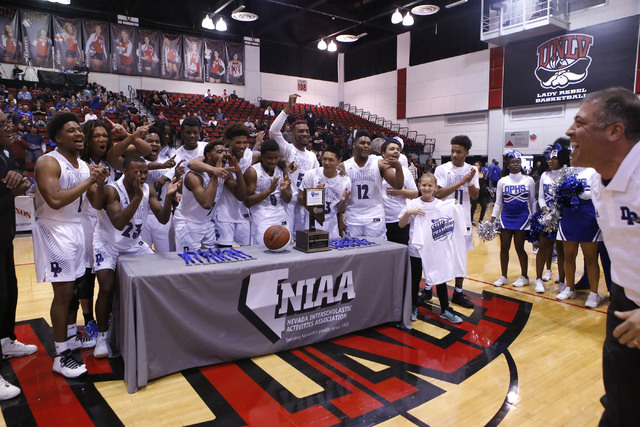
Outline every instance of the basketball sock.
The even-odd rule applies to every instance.
[[[456,287],[454,288],[456,292],[462,293],[463,291],[461,287]]]
[[[68,349],[68,346],[66,342],[55,342],[55,346],[56,354],[58,354],[58,355],[62,353]]]
[[[91,313],[83,313],[84,320],[84,324],[87,325],[90,321],[95,320],[93,314]]]
[[[74,324],[67,325],[67,338],[75,336],[77,333],[77,326],[74,322]]]
[[[432,289],[432,285],[425,285],[425,288],[423,288],[427,291],[431,290]]]

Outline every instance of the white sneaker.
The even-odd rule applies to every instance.
[[[96,344],[96,340],[80,334],[76,334],[76,335],[67,339],[67,345],[69,350],[74,351],[78,349],[87,348],[93,348]]]
[[[110,356],[110,350],[107,341],[106,337],[98,337],[97,342],[95,346],[94,353],[94,357],[98,359],[101,359],[106,358]]]
[[[558,295],[557,293],[556,299],[561,300],[572,299],[576,297],[576,292],[565,285],[565,288]]]
[[[521,287],[529,285],[529,278],[525,276],[520,276],[513,284],[514,287]]]
[[[34,353],[38,350],[36,345],[28,345],[21,342],[17,340],[12,340],[9,338],[2,338],[1,343],[2,351],[4,359],[29,355]]]
[[[552,277],[552,271],[550,270],[546,270],[543,274],[541,278],[543,282],[549,281]]]
[[[501,287],[508,284],[508,278],[505,276],[501,276],[500,278],[496,280],[493,284],[496,287]]]
[[[5,400],[11,399],[19,395],[21,393],[21,389],[9,383],[0,376],[0,401]]]
[[[559,293],[560,293],[566,289],[567,287],[566,283],[562,282],[558,282],[558,289]]]
[[[601,304],[604,299],[605,298],[596,293],[592,292],[591,291],[585,303],[585,307],[591,308],[595,308],[599,305]]]
[[[54,361],[53,367],[53,371],[67,378],[75,378],[85,374],[87,370],[84,364],[80,364],[74,359],[72,355],[71,350],[67,350],[55,356]]]
[[[545,292],[545,288],[542,279],[536,279],[535,284],[535,292],[539,293],[543,293]]]

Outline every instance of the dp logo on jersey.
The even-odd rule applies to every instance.
[[[585,80],[588,74],[588,69],[591,65],[592,59],[589,55],[590,49],[594,42],[593,36],[582,34],[567,34],[550,39],[538,46],[537,51],[537,55],[538,59],[535,74],[542,87],[546,89],[561,89],[573,84],[579,83]]]

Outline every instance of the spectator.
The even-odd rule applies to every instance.
[[[16,110],[16,116],[17,114],[19,120],[23,121],[25,117],[28,118],[31,123],[34,119],[33,113],[29,110],[29,106],[27,104],[23,104],[21,109]]]
[[[223,89],[223,92],[221,96],[222,101],[227,102],[229,99],[229,97],[227,93],[226,89]]]
[[[225,116],[221,109],[222,108],[218,108],[217,113],[216,111],[215,116],[216,120],[220,121],[225,120],[226,117]]]
[[[233,90],[232,94],[228,97],[230,98],[228,99],[235,100],[239,99],[238,95],[236,94],[236,90]]]
[[[80,101],[78,101],[77,97],[74,95],[72,95],[70,101],[69,99],[68,105],[73,109],[77,108],[78,109],[82,108],[82,105]]]
[[[12,72],[13,76],[13,79],[17,80],[21,80],[23,76],[24,72],[16,63]]]
[[[38,130],[35,125],[30,127],[30,133],[25,133],[20,137],[26,145],[25,150],[25,163],[35,163],[39,157],[46,152],[46,144],[44,138],[38,134]]]
[[[214,102],[214,99],[213,94],[212,94],[210,89],[207,89],[206,94],[205,92],[205,97],[204,101],[208,103],[210,103]]]
[[[107,114],[116,114],[117,112],[115,103],[113,99],[111,99],[106,106],[104,110],[106,113]]]
[[[95,111],[99,111],[102,110],[102,106],[100,102],[100,97],[101,96],[97,95],[93,97],[91,101],[90,108]]]
[[[85,114],[84,118],[84,122],[87,122],[93,120],[97,120],[98,118],[93,109],[91,108],[89,108],[87,113]]]
[[[265,109],[264,115],[267,116],[275,117],[275,113],[270,105]]]
[[[17,98],[19,100],[23,100],[28,101],[32,100],[32,96],[30,92],[28,91],[26,86],[23,86],[20,92],[18,93]]]

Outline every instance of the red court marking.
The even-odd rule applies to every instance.
[[[486,316],[506,322],[510,323],[514,320],[520,306],[517,302],[507,300],[499,297],[498,293],[493,295],[496,295],[490,300],[482,300],[481,305],[485,308],[487,308]]]
[[[318,405],[292,414],[283,407],[236,365],[232,363],[228,363],[199,369],[215,388],[223,395],[225,399],[248,425],[308,425],[321,426],[338,424],[340,420],[324,408]]]
[[[365,386],[388,401],[393,402],[419,391],[419,389],[406,383],[398,378],[391,378],[376,384],[369,381],[348,368],[327,356],[316,349],[311,347],[306,347],[308,351],[356,381]]]
[[[507,328],[481,318],[477,326],[471,323],[465,322],[455,325],[456,327],[467,331],[468,333],[462,338],[486,348],[489,347],[500,338]],[[432,311],[421,307],[420,309],[421,313],[435,320],[440,320],[439,314],[435,313]]]
[[[504,289],[545,299],[559,303],[565,304],[576,308],[580,308],[585,309],[591,311],[598,312],[603,314],[607,314],[606,310],[588,308],[588,307],[572,304],[565,300],[565,301],[558,300],[554,297],[549,297],[542,294],[537,293],[533,292],[527,292],[523,290],[512,288],[514,287],[501,287]],[[493,287],[493,284],[488,282],[476,279],[471,278],[467,278],[468,280],[472,280],[476,282],[485,284]]]
[[[85,426],[93,426],[93,423],[72,391],[65,378],[52,372],[52,360],[29,324],[16,326],[16,335],[21,342],[38,345],[38,350],[35,354],[24,357],[10,359],[12,366],[38,426],[58,426],[62,425]]]
[[[111,366],[107,358],[101,359],[97,359],[93,356],[94,348],[90,348],[88,349],[82,349],[81,354],[89,374],[106,374],[113,373]]]
[[[15,264],[16,268],[18,266],[33,265],[34,265],[34,262],[30,262],[32,263]]]
[[[384,406],[383,404],[350,382],[341,377],[326,367],[311,358],[299,350],[292,350],[292,353],[343,387],[351,392],[343,396],[331,400],[331,402],[349,417],[354,418]],[[306,347],[307,351],[312,348]]]
[[[333,340],[336,344],[374,354],[395,360],[402,363],[407,363],[448,373],[452,373],[468,363],[481,353],[480,350],[460,342],[456,342],[447,348],[442,348],[432,344],[392,327],[380,327],[375,330],[405,345],[403,346],[378,341],[374,339],[358,336],[351,336]]]

